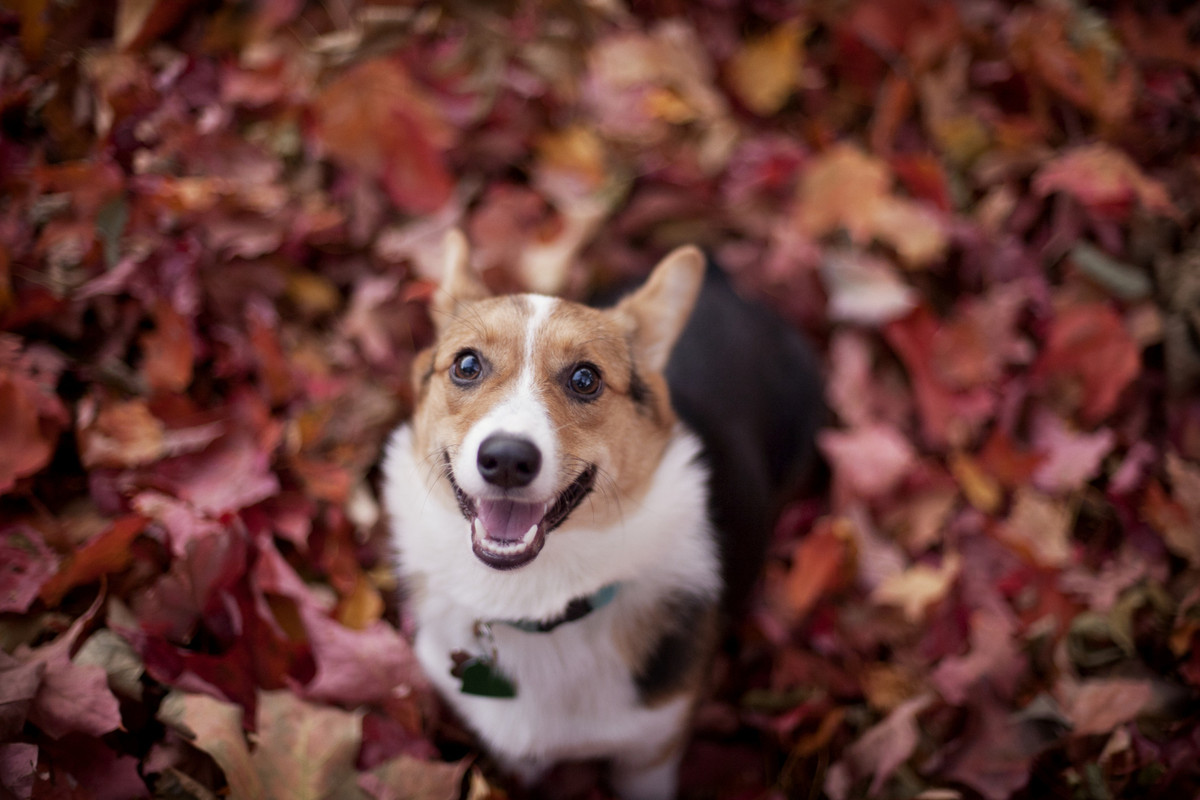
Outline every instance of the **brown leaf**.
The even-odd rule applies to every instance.
[[[376,800],[455,800],[459,797],[463,776],[469,764],[467,759],[451,763],[424,761],[402,754],[358,777],[358,785]]]
[[[318,706],[302,700],[289,691],[262,692],[259,703],[258,726],[258,746],[250,757],[263,788],[263,797],[269,800],[324,800],[329,797],[361,797],[356,784],[355,762],[360,744],[362,712],[348,712],[334,708]]]
[[[136,399],[121,401],[98,400],[93,397],[80,402],[77,425],[81,460],[86,467],[106,466],[115,467],[136,466],[154,461],[164,455],[164,425],[151,411],[144,400]]]
[[[243,712],[241,707],[206,695],[172,691],[162,701],[157,714],[158,719],[188,739],[192,745],[209,754],[222,770],[232,796],[249,800],[259,800],[267,796],[247,744],[243,727]]]
[[[1153,699],[1153,689],[1149,681],[1141,679],[1123,678],[1098,678],[1083,681],[1072,694],[1067,710],[1075,735],[1105,734],[1135,718]]]
[[[768,116],[778,111],[796,88],[798,74],[803,57],[803,42],[806,32],[798,20],[789,20],[776,26],[765,35],[746,41],[730,60],[727,69],[728,80],[734,93],[745,106],[760,116]]]

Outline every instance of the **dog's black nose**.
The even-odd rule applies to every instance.
[[[527,439],[508,434],[492,434],[483,441],[478,450],[477,461],[479,472],[485,480],[494,485],[504,488],[517,488],[527,486],[535,479],[540,469],[541,457],[539,449]]]

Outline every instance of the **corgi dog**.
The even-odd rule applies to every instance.
[[[492,296],[470,266],[467,240],[455,231],[446,238],[443,280],[431,307],[437,338],[413,364],[415,414],[388,441],[383,460],[384,494],[408,605],[415,623],[414,651],[429,679],[502,767],[530,786],[558,761],[603,759],[610,764],[612,789],[627,800],[674,797],[690,724],[718,643],[723,615],[752,585],[762,561],[778,500],[811,460],[821,401],[815,363],[800,336],[762,308],[742,301],[696,247],[684,246],[665,256],[640,288],[607,309],[534,294]]]

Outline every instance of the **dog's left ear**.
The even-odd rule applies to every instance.
[[[675,249],[659,262],[643,286],[619,303],[615,310],[625,317],[631,328],[633,346],[639,366],[659,372],[665,367],[673,347],[691,314],[702,284],[706,259],[697,247],[688,245]]]
[[[459,316],[460,307],[465,303],[488,298],[491,294],[479,276],[469,265],[470,250],[466,237],[458,228],[448,231],[443,241],[443,267],[441,283],[433,298],[432,305],[432,318],[436,327],[440,329]]]

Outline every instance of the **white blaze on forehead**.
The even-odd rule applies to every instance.
[[[462,489],[472,496],[483,496],[496,491],[479,474],[477,464],[478,449],[486,438],[495,433],[505,433],[523,437],[529,440],[541,451],[542,465],[537,477],[522,493],[527,498],[551,501],[556,490],[559,452],[555,430],[548,411],[537,390],[539,365],[537,359],[539,333],[559,300],[551,297],[539,295],[522,295],[530,311],[523,330],[513,330],[513,336],[522,338],[522,355],[517,378],[509,392],[487,413],[471,427],[453,461],[455,475]]]

